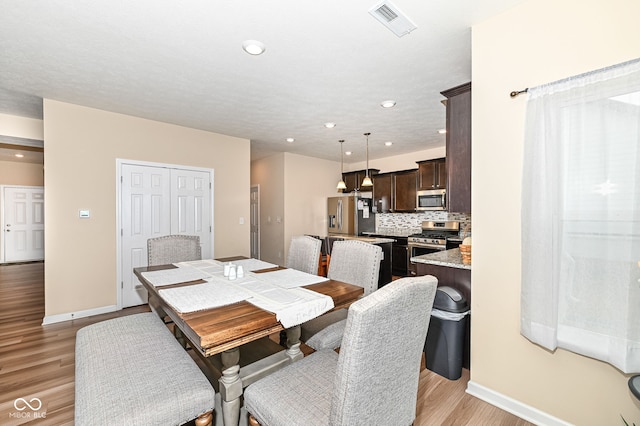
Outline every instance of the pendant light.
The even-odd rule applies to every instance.
[[[361,185],[361,186],[365,187],[366,186],[373,186],[373,183],[369,175],[368,152],[368,138],[370,134],[371,133],[363,133],[366,137],[366,174]]]
[[[343,179],[343,146],[344,140],[339,140],[339,141],[341,148],[341,176],[340,180],[337,185],[337,189],[339,190],[343,190],[347,188],[345,183]]]

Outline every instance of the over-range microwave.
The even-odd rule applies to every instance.
[[[446,210],[446,189],[439,189],[437,190],[423,190],[417,191],[416,210],[420,211],[441,210]]]

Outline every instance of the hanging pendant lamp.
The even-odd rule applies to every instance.
[[[369,135],[372,133],[363,133],[366,137],[366,173],[365,177],[362,182],[361,186],[363,187],[368,186],[373,186],[373,182],[369,176],[369,172],[368,153],[368,141]]]
[[[339,140],[339,141],[341,148],[341,176],[340,180],[337,185],[337,189],[340,190],[347,189],[346,184],[343,179],[343,146],[344,140]]]

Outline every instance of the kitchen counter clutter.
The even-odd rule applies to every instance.
[[[448,250],[414,257],[410,258],[411,262],[418,263],[436,265],[462,269],[471,269],[471,265],[463,264],[462,255],[459,248],[458,248]]]

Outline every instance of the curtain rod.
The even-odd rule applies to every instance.
[[[513,98],[514,98],[523,93],[527,93],[528,92],[528,88],[525,88],[525,89],[518,91],[513,91],[510,93],[510,97]]]

